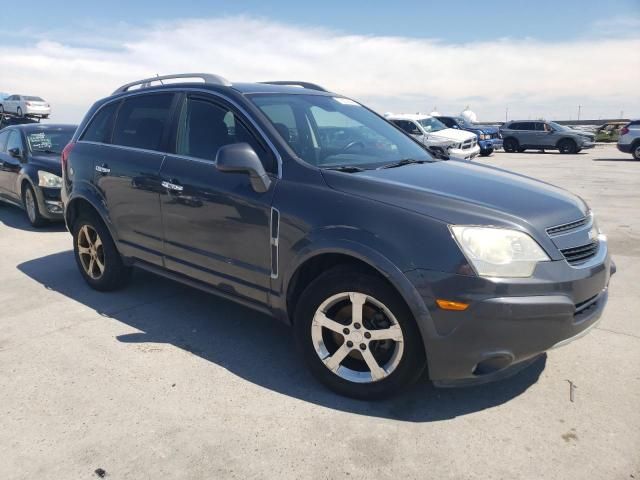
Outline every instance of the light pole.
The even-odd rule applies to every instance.
[[[583,106],[579,105],[578,106],[578,113],[577,118],[578,122],[580,120],[581,108]]]

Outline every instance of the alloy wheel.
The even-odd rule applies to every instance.
[[[402,330],[397,320],[390,310],[381,302],[369,295],[357,292],[342,292],[327,299],[317,308],[311,326],[312,341],[316,353],[327,368],[342,379],[357,383],[370,383],[382,380],[392,374],[398,366],[402,358],[404,350],[404,339]]]
[[[104,274],[105,266],[104,251],[102,241],[95,229],[85,223],[78,232],[77,244],[80,261],[84,270],[89,277],[95,280],[100,278]]]
[[[31,188],[27,188],[25,192],[25,205],[26,211],[29,219],[33,224],[36,220],[37,215],[36,212],[36,205],[33,193]]]

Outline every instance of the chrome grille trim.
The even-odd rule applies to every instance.
[[[579,265],[586,262],[586,261],[595,256],[598,251],[599,243],[597,240],[591,241],[591,243],[571,248],[561,249],[560,251],[570,265]]]
[[[584,218],[575,221],[547,228],[546,231],[548,235],[552,237],[558,235],[566,233],[574,230],[586,225],[589,221],[591,217],[582,217]]]

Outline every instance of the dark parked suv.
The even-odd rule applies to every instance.
[[[535,149],[539,150],[556,149],[565,154],[574,154],[586,149],[595,147],[595,135],[567,127],[554,122],[540,121],[511,121],[504,124],[500,129],[503,140],[503,147],[506,152],[523,152],[527,149]]]
[[[527,365],[545,351],[584,334],[597,323],[607,300],[607,288],[613,268],[605,236],[600,233],[590,210],[580,198],[547,184],[484,165],[432,159],[425,147],[369,109],[348,98],[304,82],[231,83],[213,74],[173,75],[174,83],[154,86],[154,78],[125,85],[92,107],[63,153],[63,195],[67,225],[72,234],[76,260],[83,278],[95,289],[112,290],[126,283],[133,265],[242,303],[293,325],[300,351],[314,375],[341,394],[370,399],[391,393],[415,381],[426,368],[432,381],[445,387],[498,379]],[[185,77],[200,77],[204,82],[188,82]]]

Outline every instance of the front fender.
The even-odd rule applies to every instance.
[[[419,327],[423,341],[427,338],[435,334],[434,325],[427,307],[424,301],[416,288],[402,271],[389,259],[374,248],[365,243],[366,237],[375,237],[375,235],[357,230],[350,227],[332,227],[313,231],[307,236],[296,244],[294,249],[296,253],[283,272],[283,280],[280,294],[280,298],[283,303],[282,307],[286,311],[286,295],[291,279],[300,266],[312,258],[325,254],[340,254],[352,257],[365,263],[380,273],[395,287],[410,309]],[[361,237],[356,240],[355,235]]]

